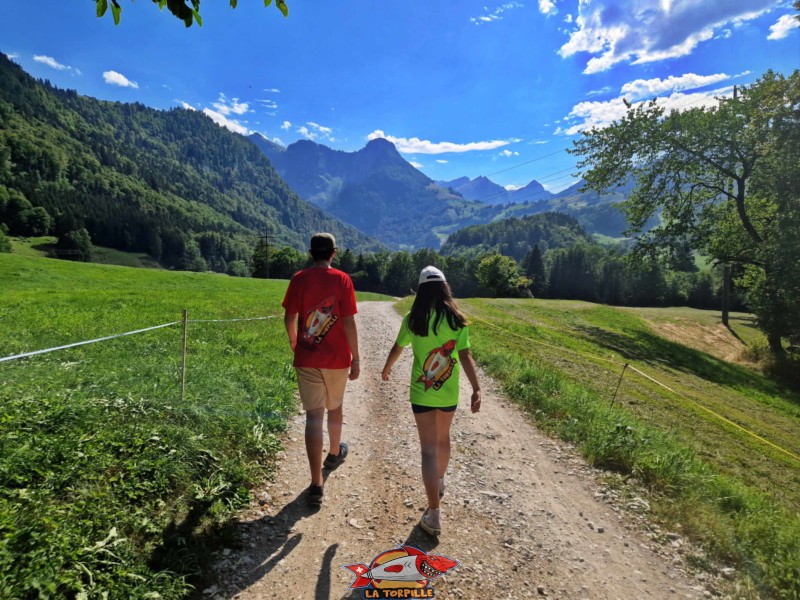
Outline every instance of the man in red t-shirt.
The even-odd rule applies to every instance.
[[[354,380],[359,377],[360,365],[356,325],[354,317],[357,312],[355,293],[351,278],[345,273],[330,266],[337,249],[334,236],[328,233],[316,233],[311,239],[309,251],[315,264],[298,272],[292,277],[282,304],[285,310],[284,322],[294,356],[301,402],[306,412],[305,441],[311,473],[311,482],[307,496],[309,503],[319,505],[323,497],[323,484],[322,467],[335,470],[344,460],[348,451],[347,443],[341,442],[343,416],[342,405],[347,379]],[[323,462],[322,456],[323,440],[322,425],[326,409],[328,417],[329,453]]]

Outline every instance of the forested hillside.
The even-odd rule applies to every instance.
[[[550,249],[566,247],[581,241],[589,241],[589,236],[575,218],[559,213],[544,213],[518,218],[510,218],[483,225],[474,225],[451,234],[442,248],[442,254],[462,254],[466,252],[497,252],[521,261],[534,246],[538,245],[542,254]]]
[[[603,194],[592,191],[581,191],[586,182],[581,181],[549,198],[536,197],[529,201],[522,202],[501,208],[495,219],[518,217],[550,211],[560,212],[574,217],[589,234],[595,233],[613,237],[621,237],[628,226],[625,216],[616,205],[627,199],[633,187],[632,182],[627,185]],[[654,226],[658,220],[653,220],[648,226]]]
[[[38,82],[3,55],[0,59],[0,223],[5,223],[13,235],[40,235],[51,233],[77,244],[87,232],[93,243],[123,250],[145,251],[163,264],[174,268],[247,274],[257,238],[269,230],[272,243],[304,248],[310,235],[317,230],[333,231],[342,246],[359,250],[379,248],[378,243],[299,198],[281,179],[264,156],[245,138],[220,127],[200,112],[181,109],[161,111],[134,104],[101,101]]]

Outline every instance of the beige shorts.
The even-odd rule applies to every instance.
[[[323,369],[300,367],[296,367],[300,399],[304,410],[310,410],[324,408],[331,410],[337,409],[342,405],[347,381],[349,376],[350,368],[338,369]]]

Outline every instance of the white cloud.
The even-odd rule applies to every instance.
[[[581,102],[575,105],[565,119],[565,128],[559,127],[555,133],[572,136],[586,130],[605,127],[625,116],[627,109],[621,96],[612,100],[601,102]],[[717,97],[730,93],[731,87],[727,87],[711,91],[686,94],[675,91],[668,97],[657,98],[658,104],[666,109],[666,113],[675,110],[684,110],[699,107],[710,107],[718,105]]]
[[[228,129],[231,131],[244,135],[248,135],[253,132],[248,128],[237,121],[209,108],[204,108],[202,112],[212,119],[215,123]]]
[[[410,164],[416,168],[419,169],[424,168],[424,165],[418,162],[414,161],[410,161],[409,165]]]
[[[513,1],[502,4],[494,9],[490,9],[486,5],[484,8],[485,14],[475,17],[470,18],[470,20],[473,24],[478,25],[489,23],[503,19],[502,14],[507,11],[518,8],[522,8],[524,6],[521,2]],[[544,1],[549,2],[549,0],[540,0],[540,2]]]
[[[6,55],[10,60],[14,60],[19,57],[19,53],[15,53],[11,52],[13,53],[6,53]]]
[[[330,134],[333,130],[329,127],[323,126],[318,124],[314,122],[307,122],[307,125],[318,131],[323,134]]]
[[[288,121],[284,121],[280,128],[283,130],[288,130],[290,129],[292,124]]]
[[[308,139],[315,140],[321,137],[330,142],[335,142],[336,138],[332,134],[332,128],[330,127],[324,126],[314,122],[307,122],[305,126],[298,127],[296,131]],[[284,125],[289,122],[287,120]]]
[[[299,134],[307,139],[311,140],[315,140],[319,137],[317,133],[310,131],[306,126],[299,126],[296,130]]]
[[[266,88],[262,91],[264,91],[268,93],[280,93],[280,89],[274,88]]]
[[[286,146],[286,145],[278,136],[272,138],[272,141],[277,144],[282,146]]]
[[[255,101],[260,104],[265,108],[269,110],[274,110],[278,108],[278,104],[274,101],[272,100],[258,99]]]
[[[189,110],[197,110],[195,107],[188,103],[184,101],[178,101],[184,109]]]
[[[538,0],[539,11],[543,14],[550,16],[558,12],[556,8],[554,0]]]
[[[611,91],[611,87],[609,86],[605,86],[605,87],[587,92],[586,95],[588,97],[607,94]]]
[[[33,60],[60,71],[72,71],[78,75],[82,75],[81,71],[76,68],[62,64],[57,61],[52,57],[44,55],[34,55]],[[9,55],[9,58],[15,58],[19,55]]]
[[[792,14],[787,14],[781,16],[770,28],[770,33],[767,37],[768,40],[777,40],[785,38],[790,34],[791,30],[800,27],[800,22]]]
[[[520,189],[524,187],[524,185],[510,184],[504,186],[504,188],[508,191],[515,191]]]
[[[522,141],[515,138],[511,140],[500,140],[473,142],[462,144],[450,142],[433,142],[416,138],[399,138],[385,134],[382,130],[375,130],[367,136],[368,141],[378,138],[382,138],[386,139],[394,144],[399,152],[409,154],[427,154],[460,153],[474,151],[491,150],[505,146],[513,142]]]
[[[440,164],[446,164],[450,161],[442,159],[436,159],[435,163],[436,162]]]
[[[44,64],[54,69],[59,70],[67,70],[71,67],[58,63],[53,57],[42,55],[35,55],[33,58],[34,61]]]
[[[624,84],[621,89],[621,93],[630,99],[639,99],[657,96],[666,92],[687,90],[699,88],[718,83],[730,79],[729,75],[723,73],[705,76],[689,73],[677,77],[673,76],[663,79],[656,78],[647,80],[639,79]]]
[[[721,2],[717,0],[676,1],[670,0],[631,0],[623,4],[615,0],[580,0],[579,13],[575,21],[577,28],[570,33],[570,40],[559,49],[559,54],[565,58],[584,51],[592,56],[587,63],[584,73],[589,74],[608,70],[617,63],[625,61],[635,64],[647,63],[691,54],[697,45],[714,37],[714,33],[732,23],[734,27],[774,9],[775,0],[739,0],[735,2]]]
[[[249,108],[249,103],[245,102],[239,103],[238,98],[234,98],[229,102],[224,94],[220,93],[217,101],[211,104],[221,115],[237,114],[240,115],[245,114],[248,112],[252,112]]]
[[[115,85],[121,87],[128,87],[138,89],[139,85],[135,82],[130,80],[123,75],[115,71],[104,71],[103,76],[104,82],[110,85]]]
[[[498,154],[501,155],[505,157],[518,156],[519,156],[519,152],[506,149],[505,149]]]
[[[564,19],[564,22],[567,23],[572,23],[574,19],[572,14],[567,14]]]

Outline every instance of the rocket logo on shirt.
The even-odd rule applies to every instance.
[[[438,391],[452,374],[456,359],[451,357],[456,345],[456,340],[450,340],[441,347],[431,350],[425,360],[422,368],[423,372],[420,376],[417,381],[425,383],[425,391],[431,388]]]
[[[328,333],[339,317],[333,313],[336,298],[332,296],[327,298],[308,312],[305,321],[305,330],[302,336],[302,340],[309,345],[320,344]]]

